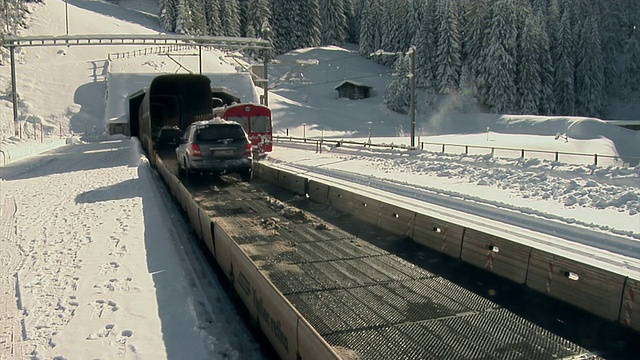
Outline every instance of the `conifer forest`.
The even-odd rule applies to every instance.
[[[409,71],[409,53],[413,50],[416,83],[419,88],[432,94],[458,96],[473,102],[485,111],[493,113],[603,117],[605,109],[613,97],[630,102],[638,100],[640,89],[640,2],[636,0],[158,0],[158,17],[162,28],[169,32],[193,35],[259,37],[273,42],[273,57],[295,49],[330,45],[357,44],[359,54],[376,62],[396,68],[394,73],[405,74]],[[24,4],[41,0],[1,0],[0,5],[2,15],[0,32],[7,33],[24,22]],[[405,96],[385,95],[385,101],[391,109],[403,109],[408,102]],[[406,92],[406,76],[389,85],[387,92]],[[375,56],[377,49],[395,55]]]

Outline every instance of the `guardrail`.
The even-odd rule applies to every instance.
[[[511,158],[518,158],[525,159],[527,154],[545,154],[550,155],[553,161],[560,161],[560,156],[572,156],[585,157],[593,159],[592,164],[598,166],[599,159],[611,159],[614,161],[623,163],[626,166],[634,166],[640,162],[640,157],[626,156],[624,158],[620,156],[607,155],[594,153],[595,154],[530,149],[489,146],[456,144],[450,143],[421,142],[416,149],[443,153],[456,153],[468,155],[489,155],[496,156],[496,151],[512,152],[518,155],[514,156],[506,156],[502,154],[496,157]],[[336,146],[353,145],[363,147],[372,147],[394,149],[412,149],[409,145],[362,142],[321,138],[304,138],[289,136],[283,136],[277,135],[273,137],[274,142],[283,141],[309,143],[314,143],[316,147],[316,152],[322,153],[322,146],[326,144],[335,144]],[[474,149],[489,150],[485,152],[473,154],[469,152]],[[437,149],[435,150],[429,150],[429,147]],[[452,148],[460,151],[451,151]]]
[[[192,45],[167,45],[165,46],[159,46],[151,48],[147,48],[130,51],[113,53],[108,53],[108,60],[112,60],[117,59],[134,57],[139,56],[143,56],[153,54],[157,54],[166,53],[172,51],[189,50],[196,47]]]
[[[139,49],[130,51],[123,52],[109,53],[108,56],[108,60],[110,60],[140,56],[155,54],[165,54],[174,51],[179,51],[199,49],[203,49],[208,50],[217,48],[213,46],[208,46],[187,44],[181,45],[165,45],[148,48]]]

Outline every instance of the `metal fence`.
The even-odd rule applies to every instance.
[[[625,157],[592,153],[583,153],[543,150],[489,146],[426,142],[420,141],[415,149],[426,151],[441,153],[472,155],[488,155],[499,158],[532,158],[569,163],[591,164],[597,166],[602,164],[602,159],[608,159],[617,164],[624,166],[634,166],[640,163],[640,157],[625,156]],[[351,145],[352,146],[376,148],[401,149],[412,150],[409,145],[376,143],[370,142],[362,142],[321,138],[311,138],[274,135],[274,142],[292,142],[311,143],[315,144],[316,152],[322,152],[323,145],[328,144],[333,144],[337,146]]]

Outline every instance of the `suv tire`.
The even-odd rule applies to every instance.
[[[241,179],[246,182],[250,182],[252,179],[253,175],[252,175],[253,173],[251,168],[250,168],[240,172]]]

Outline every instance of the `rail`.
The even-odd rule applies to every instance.
[[[140,56],[152,54],[162,54],[167,53],[173,51],[190,50],[195,48],[198,46],[188,45],[167,45],[165,46],[160,46],[151,48],[147,48],[139,49],[131,51],[110,53],[108,55],[108,59],[110,60]]]
[[[615,162],[620,162],[627,166],[634,166],[640,163],[640,157],[628,156],[623,157],[619,156],[599,154],[595,153],[591,154],[587,153],[569,152],[542,150],[475,145],[468,145],[448,143],[425,142],[421,141],[416,149],[430,151],[424,147],[437,147],[437,152],[446,153],[448,148],[455,148],[463,150],[458,152],[466,155],[470,155],[469,151],[474,149],[489,150],[486,154],[490,154],[494,157],[496,150],[503,151],[514,152],[519,154],[518,158],[525,159],[526,153],[546,154],[551,155],[556,162],[560,161],[560,156],[575,156],[593,158],[592,164],[597,167],[600,159],[611,159]],[[403,149],[412,150],[411,146],[400,144],[390,144],[366,142],[360,142],[340,139],[342,140],[322,138],[312,138],[274,135],[273,142],[282,141],[309,143],[315,143],[316,147],[316,152],[322,153],[322,144],[327,143],[336,144],[337,146],[350,145],[354,145],[364,147],[371,147],[395,149]],[[517,157],[507,157],[511,159]],[[484,155],[482,154],[472,154],[475,155]]]

